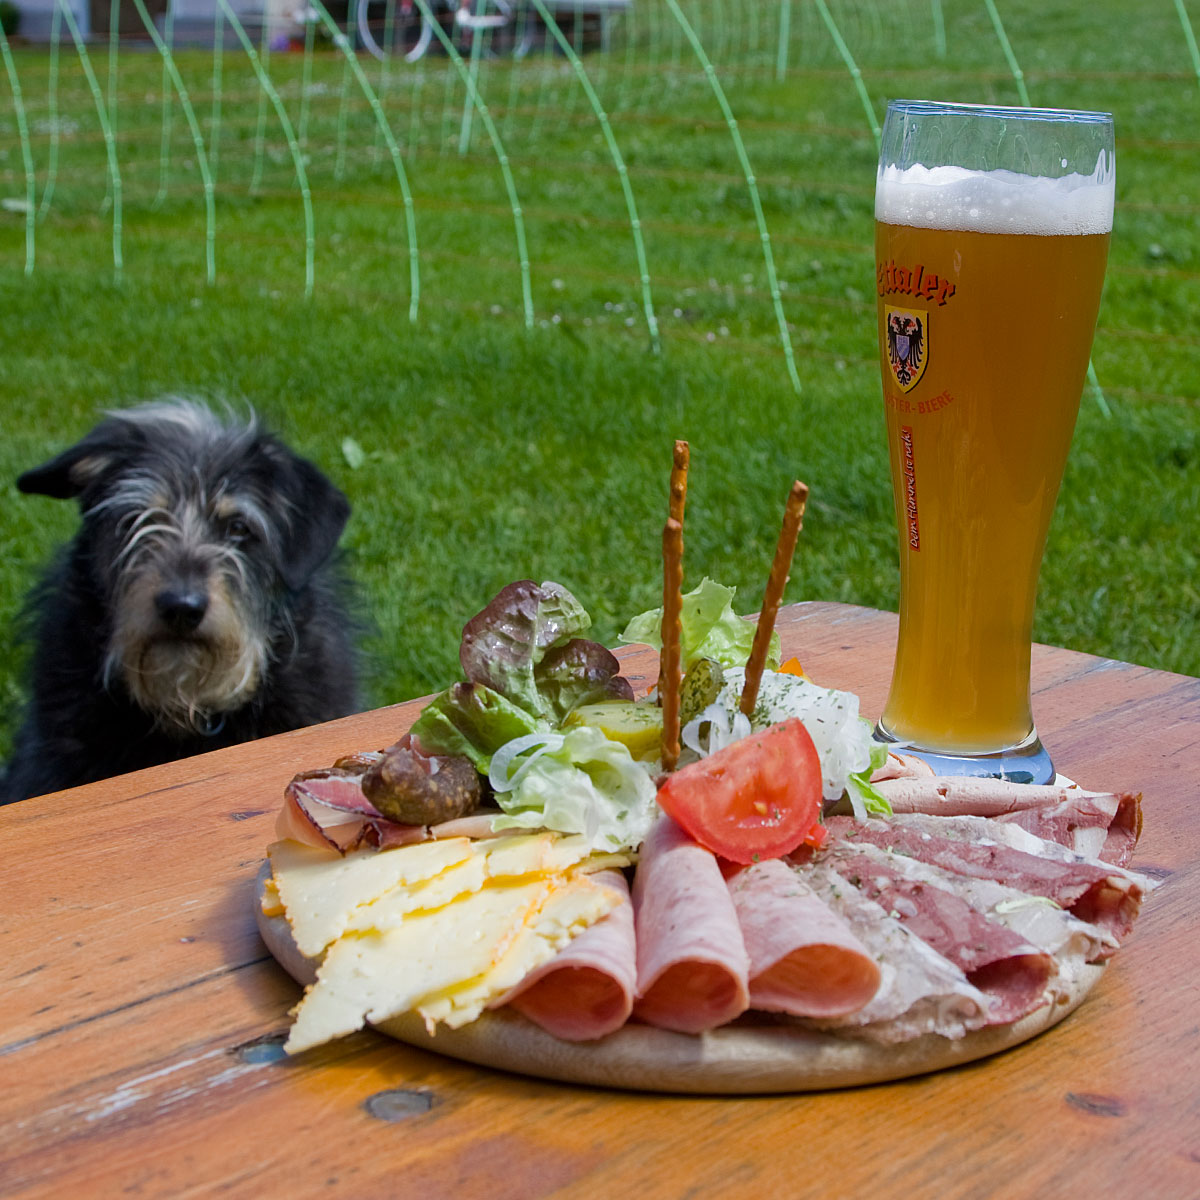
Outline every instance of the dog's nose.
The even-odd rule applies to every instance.
[[[162,621],[173,631],[179,633],[187,633],[195,630],[202,622],[208,606],[208,597],[203,591],[166,588],[155,596],[155,607]]]

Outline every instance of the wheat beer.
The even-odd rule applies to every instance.
[[[877,306],[887,432],[900,544],[901,600],[899,641],[891,689],[880,725],[881,737],[949,757],[1000,755],[1036,740],[1030,697],[1030,646],[1038,573],[1085,381],[1105,269],[1112,214],[1112,170],[1055,179],[1014,173],[916,165],[880,168],[876,198]]]

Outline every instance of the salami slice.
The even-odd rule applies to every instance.
[[[591,876],[594,881],[621,892],[622,900],[608,915],[579,934],[550,961],[529,974],[520,985],[491,1005],[497,1007],[507,1004],[551,1034],[566,1041],[592,1041],[620,1029],[631,1015],[637,977],[633,911],[625,878],[619,871],[603,871]]]
[[[637,996],[633,1012],[643,1022],[679,1032],[699,1033],[729,1022],[748,1008],[748,958],[735,910],[715,856],[690,839],[669,817],[663,816],[654,825],[642,846],[633,887],[633,902],[637,945]]]
[[[846,1015],[860,1009],[875,995],[880,983],[880,968],[846,922],[818,898],[796,869],[777,859],[752,865],[728,878],[727,885],[734,903],[750,963],[749,976],[749,1006],[760,1011],[783,1012],[798,1016],[829,1017]]]

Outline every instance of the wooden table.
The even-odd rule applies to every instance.
[[[1034,651],[1035,717],[1059,769],[1089,786],[1143,791],[1146,828],[1134,865],[1163,880],[1131,938],[1079,1012],[1036,1040],[989,1060],[941,1074],[843,1092],[730,1099],[617,1093],[517,1077],[458,1063],[365,1032],[289,1061],[277,1051],[298,988],[266,954],[255,930],[251,891],[286,781],[299,769],[325,764],[344,751],[385,745],[406,728],[418,705],[401,705],[0,809],[0,841],[5,853],[0,955],[0,1196],[229,1195],[457,1198],[821,1196],[1008,1197],[1200,1196],[1200,802],[1200,681],[1039,645]],[[879,712],[890,672],[896,617],[851,606],[806,603],[780,613],[784,644],[817,680],[859,692],[867,716]],[[653,654],[634,650],[625,668],[648,684],[657,667]]]

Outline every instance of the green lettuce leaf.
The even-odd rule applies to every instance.
[[[872,740],[870,748],[871,760],[869,765],[861,771],[849,775],[846,784],[846,792],[856,816],[861,817],[859,810],[860,805],[867,815],[887,817],[893,815],[889,801],[870,783],[870,776],[887,762],[888,752],[886,745]]]
[[[593,850],[634,849],[644,840],[656,811],[656,789],[647,770],[633,759],[625,745],[608,739],[599,729],[580,725],[562,733],[531,736],[511,749],[518,752],[494,756],[490,777],[496,800],[506,815],[493,820],[493,828],[545,828],[586,835]]]
[[[681,665],[684,672],[699,658],[708,658],[728,667],[745,666],[752,648],[755,626],[734,613],[732,603],[736,590],[723,586],[705,577],[697,588],[683,596],[681,619]],[[635,616],[619,637],[620,642],[648,644],[659,651],[662,647],[661,628],[663,611],[659,608]],[[773,631],[766,665],[773,669],[780,664],[781,644],[778,634]]]
[[[551,648],[534,668],[534,679],[543,710],[555,723],[560,723],[576,706],[611,700],[633,701],[633,689],[629,681],[620,675],[620,663],[607,648],[593,641],[576,638],[564,645]]]
[[[535,717],[558,723],[577,705],[609,699],[633,699],[632,686],[620,676],[620,663],[606,647],[575,635],[590,626],[590,616],[570,592],[557,583],[545,582],[539,585],[527,580],[508,585],[464,627],[459,657],[467,679],[494,692]]]
[[[551,581],[539,585],[525,579],[506,586],[489,605],[464,625],[459,659],[468,680],[486,686],[535,716],[549,716],[549,706],[539,693],[534,670],[550,648],[567,643],[590,625],[590,617],[570,591]]]
[[[458,683],[436,697],[422,711],[410,731],[428,754],[467,756],[481,775],[488,772],[492,754],[506,743],[545,727],[544,723],[500,694],[481,684]]]

